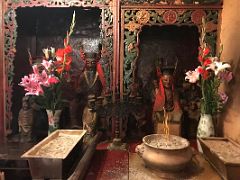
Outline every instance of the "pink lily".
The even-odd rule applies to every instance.
[[[34,74],[30,74],[29,76],[25,76],[23,77],[21,83],[20,81],[19,85],[24,87],[25,89],[25,91],[27,91],[26,95],[36,95],[38,96],[43,94],[43,90],[41,86],[41,85],[36,78],[36,75]]]
[[[222,92],[220,92],[218,93],[221,99],[221,101],[224,105],[228,100],[228,95],[227,97],[226,93]]]
[[[187,80],[191,83],[196,83],[199,78],[200,73],[199,72],[197,69],[199,68],[195,69],[195,71],[190,71],[186,72],[186,75],[185,80]]]
[[[35,74],[39,74],[39,70],[37,65],[33,65],[32,67],[34,75]]]
[[[232,81],[233,75],[233,73],[229,71],[223,71],[219,73],[219,76],[222,81],[227,81],[228,83],[231,79]]]
[[[41,64],[45,67],[46,70],[49,70],[53,64],[52,61],[43,60]]]

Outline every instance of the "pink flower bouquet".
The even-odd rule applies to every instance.
[[[189,81],[191,83],[195,83],[199,82],[199,84],[201,88],[202,93],[201,106],[201,113],[206,114],[211,114],[211,115],[215,113],[221,109],[224,103],[226,103],[227,99],[227,95],[223,92],[219,92],[219,87],[222,81],[230,81],[232,78],[232,74],[233,73],[228,70],[231,66],[227,63],[220,62],[220,58],[219,60],[220,55],[217,57],[211,55],[211,50],[207,43],[205,41],[205,33],[206,35],[205,26],[205,21],[203,20],[202,32],[201,35],[200,40],[199,55],[198,59],[200,63],[200,67],[199,65],[194,71],[190,71],[186,72],[186,75],[185,80]]]
[[[64,40],[64,49],[58,49],[55,53],[55,49],[52,47],[43,49],[44,56],[41,62],[38,62],[32,65],[32,73],[23,77],[19,85],[23,87],[26,92],[25,96],[26,95],[31,95],[35,97],[36,102],[44,108],[52,110],[53,112],[58,109],[62,109],[63,106],[66,101],[63,98],[62,88],[67,79],[70,77],[69,72],[72,60],[71,54],[72,50],[71,46],[69,44],[69,39],[73,31],[75,23],[75,14],[74,12],[70,30],[67,34],[66,38]]]

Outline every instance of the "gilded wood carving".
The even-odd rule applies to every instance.
[[[219,10],[215,9],[184,8],[176,8],[176,6],[171,9],[162,7],[154,9],[138,8],[130,8],[122,9],[121,13],[124,19],[122,22],[122,32],[125,34],[122,37],[122,42],[124,42],[121,62],[123,63],[122,68],[123,66],[122,74],[123,80],[123,84],[122,91],[127,94],[130,90],[130,85],[136,81],[136,66],[139,53],[139,34],[143,26],[148,26],[157,25],[161,26],[168,25],[174,25],[179,26],[183,25],[194,26],[200,27],[202,21],[202,17],[205,17],[207,24],[207,41],[215,52],[216,39],[217,37],[216,31],[217,31],[218,16]]]

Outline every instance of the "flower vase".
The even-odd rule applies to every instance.
[[[48,135],[55,131],[55,130],[59,129],[59,122],[62,110],[55,110],[55,112],[54,112],[51,110],[46,110],[48,118]]]
[[[204,138],[208,137],[215,136],[214,126],[213,122],[212,115],[208,114],[201,114],[197,130],[197,138]],[[197,141],[198,151],[201,152],[202,152],[202,149],[200,144],[198,140]]]

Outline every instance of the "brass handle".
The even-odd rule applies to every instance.
[[[143,152],[144,154],[144,148],[145,150],[144,144],[139,144],[141,145],[137,145],[135,149],[135,151],[142,159]]]

